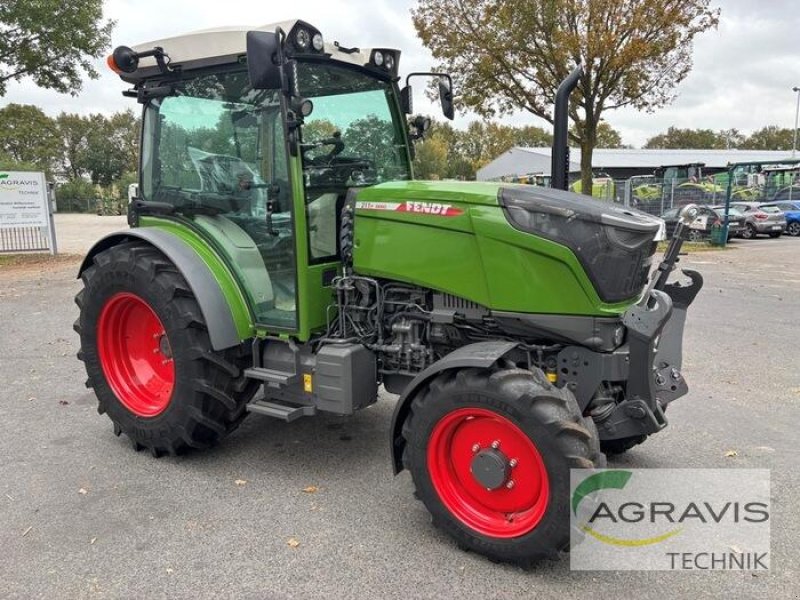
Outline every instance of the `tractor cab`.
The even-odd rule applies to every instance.
[[[700,183],[703,179],[703,170],[705,163],[690,163],[679,165],[660,166],[655,172],[655,177],[662,180],[666,183],[670,183],[675,180],[676,184],[685,183]]]
[[[133,226],[167,215],[215,241],[246,291],[257,325],[275,333],[307,333],[324,325],[331,283],[338,267],[340,217],[348,189],[411,179],[409,139],[425,131],[409,132],[404,111],[410,111],[411,88],[397,89],[399,50],[361,49],[326,42],[317,29],[301,20],[253,29],[228,28],[203,31],[116,50],[108,62],[134,88],[126,93],[144,105],[140,194],[129,210]],[[425,120],[417,120],[421,131]]]

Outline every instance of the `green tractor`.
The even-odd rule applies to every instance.
[[[655,177],[663,180],[662,193],[666,208],[685,206],[690,203],[713,204],[724,202],[727,188],[727,181],[722,182],[716,175],[710,174],[704,163],[690,163],[679,165],[663,166],[655,170]]]
[[[434,522],[464,547],[498,560],[524,564],[555,555],[569,545],[569,469],[605,466],[604,452],[622,452],[667,426],[666,405],[688,391],[680,369],[685,311],[702,285],[699,274],[687,271],[691,285],[667,284],[681,245],[681,226],[654,276],[649,278],[660,220],[566,191],[566,104],[578,77],[570,76],[559,91],[555,189],[512,184],[414,181],[412,170],[413,140],[425,134],[426,119],[410,120],[412,89],[398,86],[399,50],[358,48],[328,41],[310,24],[298,21],[258,28],[204,31],[114,51],[108,63],[132,88],[123,94],[143,104],[139,194],[129,205],[129,228],[99,240],[82,263],[77,326],[88,382],[115,431],[156,457],[215,446],[251,412],[289,421],[315,415],[350,415],[377,402],[380,386],[398,397],[388,439],[394,472],[408,470]],[[438,78],[443,111],[452,119],[452,93],[449,75],[423,74]]]

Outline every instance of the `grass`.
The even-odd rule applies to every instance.
[[[720,246],[715,246],[706,241],[692,242],[686,241],[682,246],[681,252],[690,253],[700,252],[721,251],[731,250],[731,246],[726,244],[724,247]],[[666,251],[668,247],[668,241],[663,241],[658,244],[657,252],[662,253]]]

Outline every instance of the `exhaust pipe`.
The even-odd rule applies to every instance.
[[[583,67],[579,64],[559,85],[555,98],[553,143],[551,153],[551,188],[567,190],[568,184],[569,160],[568,127],[568,116],[569,96],[577,85],[580,77],[583,73]]]

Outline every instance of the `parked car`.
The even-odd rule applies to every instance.
[[[775,201],[761,205],[762,208],[771,207],[776,207],[784,213],[786,220],[786,233],[792,236],[800,236],[800,200],[794,201],[784,200],[786,201]]]
[[[783,213],[777,206],[771,205],[762,207],[760,203],[754,202],[732,202],[730,206],[738,209],[744,213],[745,219],[745,227],[741,235],[746,239],[753,239],[759,234],[766,234],[773,238],[780,237],[786,227],[786,218]]]
[[[698,212],[696,219],[689,225],[690,230],[689,239],[695,241],[709,237],[712,229],[716,225],[721,226],[724,222],[724,208],[715,208],[707,206],[697,206]],[[729,213],[729,222],[728,239],[740,235],[745,227],[745,216],[739,211],[732,208]],[[678,217],[681,207],[676,207],[665,212],[660,216],[665,222],[667,237],[671,237],[677,225]]]

